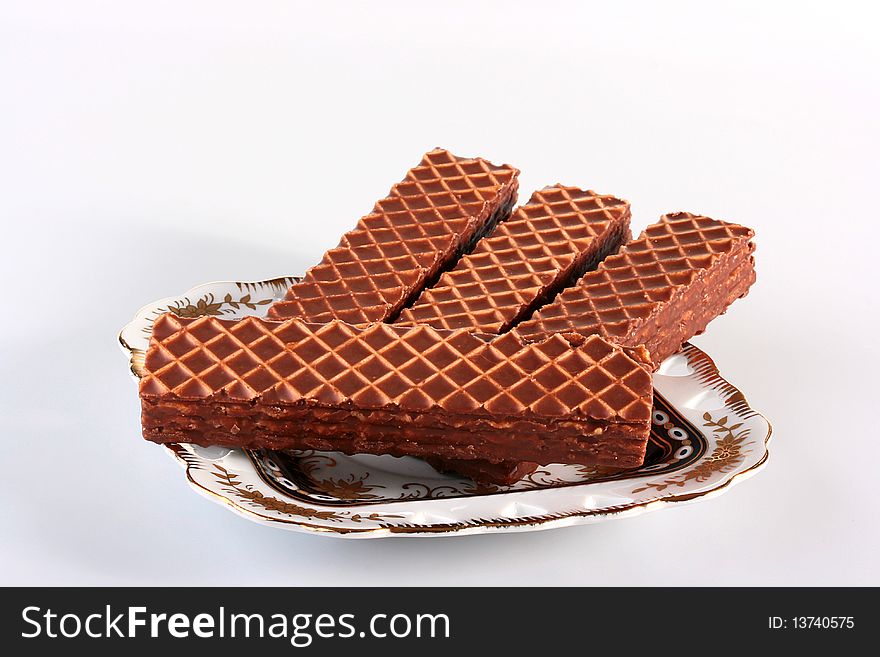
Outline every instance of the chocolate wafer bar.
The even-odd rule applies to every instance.
[[[427,324],[444,329],[468,328],[490,334],[501,334],[528,317],[541,305],[553,298],[565,285],[570,284],[629,239],[630,208],[628,203],[617,198],[562,185],[557,185],[534,192],[528,203],[517,208],[509,219],[497,227],[491,236],[482,239],[471,253],[462,257],[454,268],[443,274],[435,285],[424,291],[412,307],[404,309],[395,323],[401,325]]]
[[[413,301],[426,285],[430,285],[483,235],[508,216],[516,198],[518,170],[508,165],[496,166],[480,158],[460,158],[440,148],[426,154],[419,165],[409,171],[405,179],[393,186],[388,196],[377,202],[372,212],[361,219],[355,228],[344,236],[337,247],[327,252],[319,264],[309,269],[301,281],[291,286],[284,299],[270,306],[268,317],[276,319],[298,317],[320,322],[338,319],[357,325],[393,320],[404,306]]]
[[[542,340],[552,334],[567,334],[572,339],[586,339],[596,334],[621,346],[645,346],[655,369],[669,356],[679,351],[685,341],[703,331],[711,320],[724,312],[735,299],[745,295],[755,280],[753,231],[746,227],[688,213],[664,215],[659,222],[648,227],[639,238],[626,244],[618,254],[606,258],[595,271],[586,273],[578,282],[513,331],[525,341]]]
[[[205,317],[189,320],[165,313],[155,321],[140,388],[144,437],[158,443],[181,442],[249,448],[304,449],[497,461],[557,462],[635,467],[643,462],[650,426],[652,387],[644,350],[626,350],[594,335],[576,345],[559,334],[527,345],[510,333],[490,340],[465,330],[439,331],[428,326],[400,327],[379,323],[361,329],[336,320],[318,326],[295,319],[281,322],[252,317],[236,321]]]

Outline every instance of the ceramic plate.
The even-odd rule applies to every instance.
[[[750,407],[743,394],[721,377],[713,361],[698,348],[688,344],[682,352],[666,360],[654,377],[655,397],[652,432],[644,466],[613,475],[584,466],[546,465],[511,487],[477,485],[471,481],[440,474],[419,459],[309,451],[289,452],[235,450],[179,444],[165,446],[181,465],[191,486],[201,494],[254,521],[283,528],[346,537],[429,536],[548,529],[637,514],[718,494],[758,471],[768,461],[769,422]],[[269,304],[283,295],[294,277],[255,282],[217,282],[198,286],[179,296],[160,300],[143,307],[118,336],[135,378],[141,373],[153,321],[159,314],[169,311],[185,317],[212,315],[230,318],[265,314]]]

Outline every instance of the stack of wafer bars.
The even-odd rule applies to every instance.
[[[155,323],[140,388],[144,437],[152,441],[274,449],[306,449],[421,457],[440,470],[455,472],[485,483],[511,484],[541,464],[568,463],[625,469],[642,465],[648,440],[653,395],[651,373],[754,283],[752,230],[687,212],[664,216],[634,240],[630,239],[630,204],[615,197],[560,185],[540,190],[515,211],[518,170],[476,158],[461,158],[439,149],[432,151],[280,300],[269,308],[268,317],[230,320],[161,316]]]

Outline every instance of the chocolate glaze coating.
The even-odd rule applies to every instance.
[[[233,321],[207,317],[187,320],[166,313],[156,320],[140,386],[144,437],[157,442],[188,442],[277,449],[307,448],[369,453],[473,459],[620,465],[638,465],[643,458],[650,427],[652,388],[643,350],[629,352],[595,336],[576,346],[559,334],[529,345],[510,334],[492,339],[465,331],[439,331],[427,326],[405,328],[379,324],[360,329],[335,320],[321,326],[296,320],[277,322],[256,318]]]

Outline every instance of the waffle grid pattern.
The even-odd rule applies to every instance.
[[[692,284],[702,270],[711,268],[721,255],[732,251],[749,242],[753,236],[751,229],[688,213],[664,215],[659,222],[648,227],[639,238],[626,244],[618,254],[606,258],[595,271],[586,273],[576,285],[566,290],[529,320],[518,326],[513,332],[524,339],[535,340],[556,332],[571,332],[583,335],[597,334],[622,343],[637,324],[654,314],[661,305],[669,301],[679,288]]]
[[[439,270],[445,267],[477,238],[487,223],[501,219],[515,196],[518,170],[507,165],[497,166],[479,158],[460,158],[440,148],[426,154],[420,164],[409,171],[405,179],[394,186],[386,198],[377,202],[371,213],[361,219],[355,228],[343,237],[338,247],[327,252],[320,263],[307,271],[302,281],[292,286],[284,299],[268,309],[271,318],[305,317],[316,322],[340,319],[356,325],[391,319]]]
[[[614,233],[621,234],[620,224],[629,220],[629,204],[619,199],[572,187],[557,185],[535,192],[527,204],[520,207],[488,237],[480,241],[472,253],[465,256],[430,289],[426,289],[412,307],[404,310],[396,323],[404,325],[423,323],[444,329],[470,328],[488,333],[503,333],[548,296],[552,295],[585,265],[586,260],[614,237]]]
[[[185,400],[223,400],[286,404],[306,401],[333,406],[352,404],[359,408],[399,408],[403,411],[489,414],[507,416],[586,417],[602,421],[645,422],[650,416],[652,397],[651,377],[646,368],[623,351],[595,335],[577,347],[558,334],[538,343],[524,344],[510,334],[488,341],[467,331],[439,331],[427,326],[404,328],[379,323],[362,330],[338,321],[316,326],[297,320],[274,322],[252,317],[236,321],[213,318],[184,319],[166,313],[157,319],[146,361],[146,374],[141,383],[141,396],[148,400],[169,396]]]

